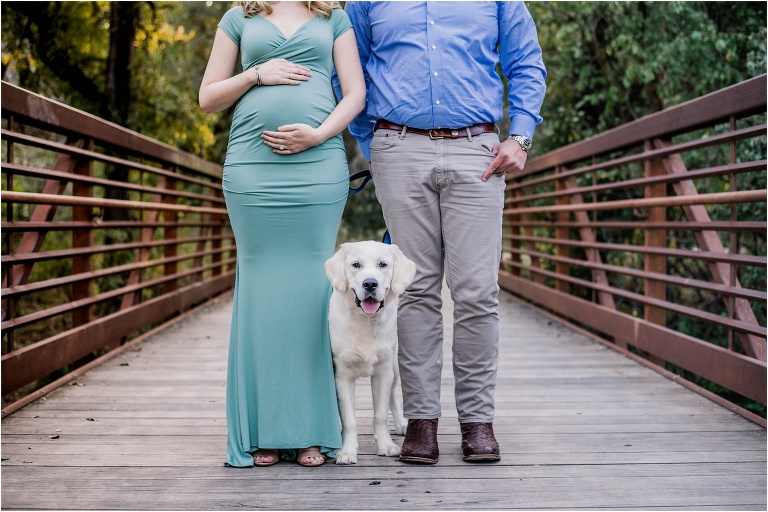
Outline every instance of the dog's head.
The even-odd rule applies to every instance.
[[[344,243],[333,257],[325,263],[326,272],[334,288],[341,293],[349,292],[354,295],[355,302],[366,315],[374,315],[383,307],[385,299],[390,292],[396,296],[402,294],[414,279],[416,271],[415,264],[405,256],[397,246],[373,241]]]

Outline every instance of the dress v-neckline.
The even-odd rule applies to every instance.
[[[300,26],[289,36],[286,36],[282,29],[277,25],[273,22],[267,18],[258,14],[255,15],[272,25],[277,32],[282,36],[285,41],[289,40],[305,27],[307,25],[311,22],[316,19],[318,15],[315,15]]]

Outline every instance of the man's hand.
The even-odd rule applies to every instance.
[[[486,181],[493,174],[508,174],[521,171],[524,167],[527,158],[527,154],[515,140],[508,139],[493,148],[492,152],[496,156],[482,176],[482,181]]]

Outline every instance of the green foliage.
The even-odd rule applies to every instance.
[[[229,112],[207,115],[198,107],[197,95],[218,22],[225,11],[234,4],[228,2],[142,2],[132,61],[131,105],[126,126],[145,135],[196,154],[204,158],[223,163],[228,131],[226,127],[231,117]],[[2,75],[4,80],[96,115],[104,109],[111,6],[109,2],[7,2],[2,5]]]
[[[654,112],[739,82],[766,72],[766,3],[757,2],[536,2],[528,5],[537,26],[548,72],[548,92],[542,111],[544,122],[537,132],[537,147],[543,152],[574,142]]]

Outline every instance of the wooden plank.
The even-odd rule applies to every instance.
[[[64,482],[53,481],[43,489],[35,489],[35,501],[53,504],[70,504],[74,500],[85,504],[85,508],[118,508],[179,509],[196,502],[194,508],[215,510],[225,508],[327,509],[329,502],[334,509],[393,509],[414,510],[426,507],[498,509],[520,508],[529,509],[545,508],[542,503],[561,509],[590,508],[636,508],[639,502],[649,506],[692,505],[726,506],[730,503],[756,507],[764,505],[764,500],[754,496],[745,496],[745,487],[738,477],[726,474],[718,476],[683,478],[677,474],[636,479],[628,478],[542,478],[533,481],[525,478],[463,479],[462,484],[467,489],[456,493],[456,479],[382,479],[378,485],[370,485],[371,481],[359,480],[340,484],[339,480],[304,479],[298,493],[295,481],[255,478],[248,483],[224,477],[185,482],[183,487],[172,480],[156,481],[117,480],[103,486],[83,478]],[[18,493],[11,496],[3,494],[3,508],[24,506]],[[664,492],[648,493],[649,488]],[[255,474],[258,470],[242,471]],[[702,486],[709,491],[700,492]]]
[[[450,326],[446,326],[439,465],[432,467],[406,465],[393,458],[376,456],[371,424],[372,408],[368,383],[360,379],[357,388],[361,454],[355,467],[340,467],[330,464],[311,471],[285,461],[271,468],[232,469],[223,467],[226,438],[224,392],[228,325],[231,301],[225,301],[142,344],[140,351],[123,354],[3,420],[2,508],[205,510],[257,507],[292,510],[367,509],[576,509],[765,509],[766,453],[765,430],[606,348],[553,323],[502,295],[502,359],[497,389],[497,417],[494,424],[504,454],[501,463],[475,466],[462,461],[451,374]]]
[[[564,165],[593,156],[631,146],[653,137],[670,136],[718,121],[726,121],[732,115],[741,116],[765,111],[767,82],[765,74],[751,79],[630,122],[587,139],[581,140],[531,160],[527,164],[522,176],[560,165]]]

